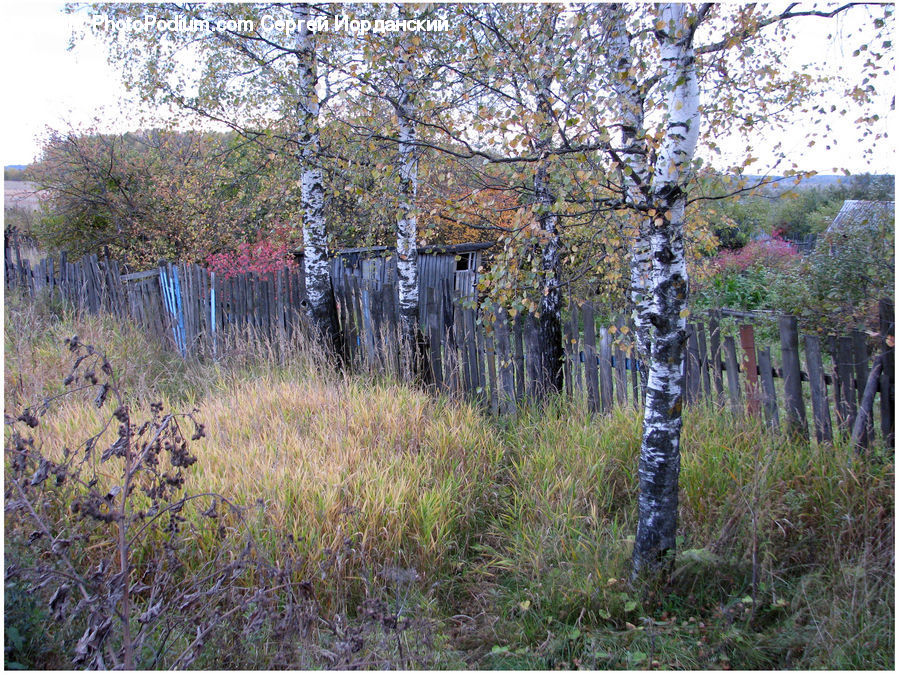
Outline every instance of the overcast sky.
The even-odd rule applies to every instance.
[[[135,127],[134,117],[121,99],[122,88],[115,70],[107,64],[104,48],[91,41],[79,42],[71,52],[67,50],[72,29],[87,16],[86,12],[74,17],[63,13],[63,3],[44,0],[0,0],[0,39],[4,92],[2,136],[2,160],[4,165],[29,163],[39,155],[41,138],[47,128],[66,128],[71,122],[77,127],[90,125],[94,119],[101,118],[104,131],[123,131]],[[884,143],[876,158],[867,162],[858,150],[857,133],[852,124],[855,114],[842,121],[835,121],[839,143],[829,151],[823,141],[810,149],[804,136],[806,122],[798,119],[796,139],[783,135],[802,169],[831,173],[838,167],[855,172],[893,173],[896,165],[893,140]],[[843,67],[842,76],[851,81],[855,76],[846,44],[826,39],[826,33],[839,28],[842,33],[852,33],[858,25],[849,20],[838,26],[833,22],[812,20],[804,22],[800,37],[789,58],[793,64],[814,63],[818,69]],[[882,100],[880,131],[886,132],[896,117],[890,109],[891,95]],[[750,169],[760,172],[773,162],[760,141],[761,165]],[[887,89],[892,96],[896,80]]]

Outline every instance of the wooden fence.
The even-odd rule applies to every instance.
[[[785,427],[793,433],[809,436],[809,420],[818,442],[831,442],[837,433],[854,434],[859,443],[892,445],[894,417],[893,304],[886,300],[881,303],[881,331],[876,337],[857,331],[848,336],[800,335],[794,317],[778,316],[778,344],[758,344],[757,332],[745,313],[723,310],[692,318],[688,326],[684,372],[685,404],[709,400],[728,407],[736,414],[760,415],[772,428]],[[216,356],[228,329],[250,327],[270,337],[289,337],[302,328],[305,293],[302,274],[296,268],[262,276],[248,273],[225,279],[194,265],[166,265],[152,271],[122,275],[117,262],[89,256],[73,263],[63,254],[58,261],[46,258],[33,268],[6,253],[5,283],[29,293],[54,292],[81,309],[128,317],[186,356]],[[528,353],[524,336],[529,316],[514,316],[499,306],[485,312],[476,301],[473,271],[459,271],[456,276],[437,275],[421,288],[420,303],[429,384],[438,390],[475,399],[495,413],[510,413],[534,392],[526,366],[534,356]],[[630,321],[588,301],[580,306],[570,300],[564,328],[565,358],[563,369],[566,395],[584,399],[591,410],[602,414],[622,405],[640,406],[643,399],[642,363],[635,358]],[[335,275],[334,287],[346,361],[368,371],[400,373],[396,276],[383,273],[389,262]],[[860,414],[878,395],[877,414]],[[733,328],[726,328],[728,316],[744,321]]]

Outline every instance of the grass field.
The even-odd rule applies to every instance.
[[[221,363],[185,364],[109,318],[76,318],[61,309],[8,297],[5,318],[5,409],[8,417],[62,390],[73,357],[62,341],[73,335],[105,351],[135,421],[157,401],[165,411],[192,411],[206,432],[188,445],[197,462],[185,469],[185,494],[218,493],[186,504],[176,529],[144,539],[135,536],[130,574],[150,588],[164,571],[172,593],[134,590],[129,629],[144,639],[135,663],[146,668],[170,665],[187,649],[192,667],[561,668],[819,668],[890,669],[894,663],[893,462],[856,456],[844,443],[821,447],[773,437],[758,423],[711,407],[692,407],[684,418],[679,548],[670,577],[646,588],[633,589],[627,579],[635,517],[640,418],[630,407],[601,418],[562,398],[499,420],[473,407],[387,380],[341,374],[305,346],[245,342]],[[68,622],[50,620],[59,607],[48,602],[59,582],[39,586],[30,570],[60,562],[46,536],[33,540],[34,518],[22,509],[6,514],[6,663],[66,669],[90,618],[72,602]],[[79,488],[46,481],[27,492],[45,524],[68,533],[67,560],[85,572],[116,556],[116,526],[72,518]],[[54,400],[30,434],[41,453],[56,463],[100,429],[117,406],[111,396],[98,410],[95,387]],[[112,493],[122,474],[121,459],[93,459],[94,491]],[[209,631],[198,645],[188,624],[201,615],[182,599],[203,592]],[[114,621],[107,640],[111,652],[123,644],[121,620]],[[11,431],[7,424],[6,472],[14,476]],[[96,447],[116,441],[116,425],[110,425]],[[202,515],[219,503],[214,525]],[[136,494],[134,508],[145,508],[149,498]],[[144,621],[155,603],[166,611]]]

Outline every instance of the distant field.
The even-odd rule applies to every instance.
[[[26,181],[4,181],[4,210],[15,208],[19,208],[31,212],[37,211],[39,205],[39,201],[34,183]]]

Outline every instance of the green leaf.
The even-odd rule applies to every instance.
[[[624,611],[626,612],[630,612],[634,611],[637,607],[638,603],[633,600],[629,600],[631,601],[626,602],[624,606]]]
[[[633,652],[628,652],[627,656],[627,660],[631,663],[639,663],[647,659],[647,654],[638,650]]]
[[[6,634],[13,646],[18,651],[22,651],[24,642],[23,638],[15,627],[16,626],[6,625]],[[11,667],[8,664],[7,667]]]

